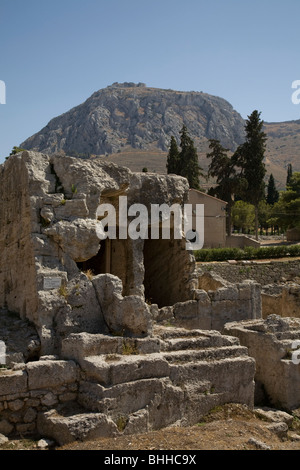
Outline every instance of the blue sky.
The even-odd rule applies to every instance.
[[[0,104],[0,164],[11,149],[42,128],[54,117],[85,101],[92,93],[115,82],[144,82],[148,86],[188,91],[202,91],[225,98],[245,119],[255,108],[262,112],[261,117],[268,122],[300,119],[300,106],[292,103],[292,82],[300,79],[300,0],[292,0],[121,0],[0,0],[0,79],[6,84],[6,104]]]

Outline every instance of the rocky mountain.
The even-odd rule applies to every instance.
[[[179,142],[182,125],[186,125],[197,148],[201,167],[206,170],[209,162],[206,157],[208,149],[208,139],[213,138],[220,140],[223,146],[233,151],[244,141],[244,128],[245,122],[238,112],[224,99],[201,92],[188,92],[151,88],[142,83],[116,83],[96,92],[82,104],[53,119],[40,131],[21,144],[22,148],[48,153],[64,152],[70,154],[99,155],[109,160],[128,167],[134,171],[140,171],[145,167],[158,173],[166,173],[166,158],[171,136],[175,136]],[[265,131],[268,136],[266,158],[267,176],[272,172],[279,190],[285,187],[287,164],[292,163],[294,170],[300,170],[300,120],[280,123],[265,123]],[[201,182],[204,189],[207,183]]]
[[[53,119],[39,132],[26,140],[21,145],[24,149],[53,153],[60,151],[100,155],[117,153],[130,149],[167,151],[172,134],[179,139],[179,133],[183,124],[187,126],[191,136],[194,140],[197,147],[201,147],[210,138],[219,139],[223,145],[233,150],[243,139],[244,122],[242,118],[226,100],[200,92],[184,92],[151,88],[141,83],[116,83],[106,88],[98,91],[88,98],[84,103]]]

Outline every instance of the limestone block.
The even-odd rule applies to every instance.
[[[200,301],[210,301],[210,299],[206,290],[202,289],[198,289],[194,290],[194,299]]]
[[[8,370],[7,371],[3,370],[4,371],[0,371],[0,396],[11,395],[12,391],[16,394],[21,394],[27,391],[27,373],[23,370],[16,371]]]
[[[100,241],[96,232],[97,221],[90,219],[77,219],[71,222],[67,221],[61,221],[48,228],[44,229],[44,233],[58,243],[62,250],[70,256],[70,258],[77,262],[84,261],[93,257],[98,253],[100,246]]]
[[[80,218],[84,218],[88,217],[89,212],[86,203],[85,199],[79,199],[75,199],[67,200],[63,200],[60,205],[56,207],[54,211],[55,213],[55,218],[58,220],[65,219]]]
[[[128,435],[136,433],[143,433],[148,431],[149,411],[146,409],[142,409],[130,415],[124,431],[124,435]]]
[[[174,310],[173,306],[166,306],[159,309],[158,315],[156,319],[157,322],[170,321],[174,319],[174,314],[173,310]]]
[[[33,390],[54,388],[77,380],[77,373],[78,373],[76,364],[72,361],[66,361],[60,360],[56,361],[46,360],[44,361],[37,361],[26,364],[26,370],[28,374],[28,386],[29,390]]]
[[[31,237],[35,254],[37,256],[54,256],[58,257],[58,246],[52,243],[51,242],[49,238],[45,235],[41,234],[32,234],[32,237]]]
[[[198,314],[199,322],[197,328],[204,329],[212,329],[212,306],[211,302],[208,297],[208,299],[204,300],[198,300]]]
[[[238,337],[241,343],[247,347],[250,355],[255,358],[256,364],[256,374],[255,378],[258,385],[262,384],[265,392],[267,394],[269,402],[286,410],[294,409],[299,407],[300,399],[300,382],[299,365],[294,363],[288,353],[294,339],[299,337],[300,326],[298,318],[282,318],[277,315],[271,315],[266,319],[232,323],[225,325],[224,332]]]
[[[122,354],[122,344],[123,338],[116,337],[99,334],[91,334],[84,332],[77,334],[76,333],[68,335],[69,336],[62,341],[61,356],[65,359],[79,360],[86,356],[91,356],[103,354]]]
[[[145,357],[141,356],[132,356],[124,357],[122,361],[118,362],[118,361],[111,367],[110,378],[112,384],[118,384],[118,383],[134,381],[142,379],[157,378],[168,376],[169,372],[169,365],[167,361],[158,354],[155,353]]]
[[[183,320],[185,321],[197,319],[198,313],[198,304],[196,300],[192,300],[184,302],[179,302],[174,305],[174,316],[176,320]]]
[[[239,293],[237,287],[233,286],[228,286],[230,287],[224,287],[220,288],[215,291],[211,291],[210,290],[209,295],[212,301],[220,301],[227,300],[231,301],[236,300],[239,298]]]
[[[152,330],[152,316],[149,307],[141,297],[133,295],[123,297],[122,294],[123,287],[122,282],[118,277],[107,274],[95,276],[92,281],[95,288],[105,321],[112,333],[119,334],[125,333],[129,335],[144,336],[151,334]]]
[[[60,311],[56,321],[57,323],[56,329],[61,335],[66,336],[67,334],[80,332],[84,331],[88,333],[108,332],[107,327],[104,323],[102,312],[95,290],[91,281],[83,274],[79,274],[67,283],[64,295],[65,295],[66,303]]]
[[[217,274],[210,272],[202,272],[198,277],[198,288],[207,291],[211,290],[214,291],[220,288],[225,287],[229,284],[227,280],[226,282],[222,277],[217,275]]]
[[[61,193],[57,193],[55,194],[48,194],[44,196],[42,200],[44,205],[49,205],[53,207],[54,208],[60,206],[62,202],[64,199],[64,195]]]
[[[99,413],[79,413],[69,417],[62,414],[61,415],[55,410],[51,410],[48,412],[38,414],[37,427],[38,431],[41,435],[45,435],[52,438],[61,445],[63,445],[77,440],[81,441],[103,437],[113,436],[117,432],[117,428],[113,421],[103,414]]]

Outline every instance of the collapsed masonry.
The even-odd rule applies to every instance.
[[[100,202],[113,204],[118,214],[119,196],[126,195],[129,205],[139,203],[144,205],[188,202],[188,184],[184,178],[143,173],[132,173],[129,169],[95,160],[84,160],[25,151],[10,158],[0,168],[1,261],[0,266],[0,320],[9,317],[9,312],[15,312],[22,322],[28,322],[37,332],[36,337],[29,336],[28,351],[7,351],[7,364],[10,368],[0,372],[0,434],[35,432],[53,437],[61,444],[72,440],[112,435],[121,431],[131,433],[155,429],[175,423],[183,425],[195,423],[212,407],[228,402],[239,402],[253,407],[255,362],[235,336],[221,334],[221,330],[228,321],[261,319],[261,298],[259,284],[249,281],[233,285],[222,280],[198,276],[194,257],[186,249],[185,240],[120,239],[100,241],[96,233],[96,211]]]

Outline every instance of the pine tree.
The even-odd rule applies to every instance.
[[[264,179],[266,171],[264,160],[264,155],[266,147],[266,143],[267,137],[263,130],[263,122],[260,118],[260,114],[256,109],[248,118],[245,125],[246,137],[244,144],[240,145],[235,153],[235,160],[242,169],[242,176],[247,180],[247,188],[244,194],[244,199],[255,206],[255,229],[256,239],[258,239],[258,206],[260,201],[265,198],[265,186]]]
[[[167,158],[167,173],[170,174],[178,174],[179,172],[179,152],[176,140],[174,136],[171,136],[170,146]]]
[[[271,205],[274,205],[274,203],[278,202],[279,198],[279,193],[276,188],[275,181],[273,175],[274,174],[270,174],[267,190],[267,195],[266,202]]]

